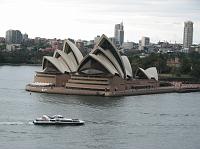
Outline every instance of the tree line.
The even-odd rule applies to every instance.
[[[18,50],[16,50],[11,52],[5,51],[0,51],[0,63],[5,64],[5,63],[14,64],[41,64],[42,62],[43,56],[52,56],[53,54],[52,52],[36,51],[32,50],[30,51],[22,49]]]
[[[152,53],[149,55],[143,58],[142,58],[138,55],[132,55],[128,56],[133,70],[133,73],[136,72],[137,68],[140,67],[144,69],[151,67],[156,67],[158,71],[159,74],[171,74],[177,77],[181,77],[183,75],[187,75],[193,77],[197,79],[200,79],[200,54],[197,52],[192,52],[190,53],[173,53],[167,54],[169,53],[164,54],[160,53]],[[180,65],[177,67],[175,67],[167,65],[167,61],[171,59],[174,59],[178,57]]]

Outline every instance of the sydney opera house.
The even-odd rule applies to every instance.
[[[127,57],[128,56],[121,55],[119,51],[108,38],[103,34],[90,53],[84,57],[80,51],[75,45],[75,44],[68,40],[65,40],[63,50],[55,50],[53,57],[47,56],[43,56],[42,69],[40,72],[36,72],[33,83],[31,83],[26,86],[26,90],[30,91],[39,92],[54,93],[67,94],[90,95],[114,96],[129,95],[133,94],[139,90],[155,89],[159,86],[157,70],[154,66],[145,70],[141,68],[138,69],[134,76],[132,70],[131,65]]]

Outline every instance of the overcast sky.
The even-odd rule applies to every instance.
[[[0,36],[4,36],[7,29],[17,29],[24,33],[26,32],[30,38],[38,37],[53,38],[59,38],[63,39],[65,38],[84,39],[89,40],[98,35],[105,34],[110,37],[112,37],[114,33],[114,25],[123,21],[125,33],[125,41],[132,41],[137,42],[143,36],[148,36],[152,42],[165,41],[163,40],[182,43],[183,37],[183,31],[184,21],[190,20],[194,22],[194,43],[200,43],[200,0],[97,0],[24,0],[0,0],[0,12],[1,16],[0,27]]]

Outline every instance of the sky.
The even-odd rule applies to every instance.
[[[114,25],[123,21],[124,25],[125,41],[131,41],[138,42],[144,36],[150,37],[151,42],[166,41],[173,43],[175,42],[182,43],[183,39],[183,33],[184,21],[193,21],[194,25],[193,42],[199,44],[200,44],[200,0],[97,0],[24,0],[0,0],[0,12],[1,16],[0,27],[0,37],[5,37],[5,32],[10,29],[19,30],[23,33],[27,33],[30,38],[40,37],[49,38],[57,38],[64,39],[69,38],[87,40],[92,40],[95,36],[104,34],[110,37],[114,37]]]

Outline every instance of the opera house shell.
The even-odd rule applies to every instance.
[[[44,56],[42,66],[42,71],[36,73],[33,83],[31,83],[26,86],[26,90],[31,91],[53,93],[71,94],[92,95],[114,96],[115,95],[125,95],[126,92],[130,92],[133,90],[144,88],[154,88],[158,86],[158,76],[157,71],[155,67],[150,68],[145,70],[139,67],[136,73],[137,77],[133,76],[132,68],[127,56],[121,55],[117,49],[109,39],[104,35],[102,35],[98,42],[90,53],[84,57],[83,56],[78,48],[69,40],[65,40],[64,43],[63,50],[56,50],[52,57],[48,56]]]

